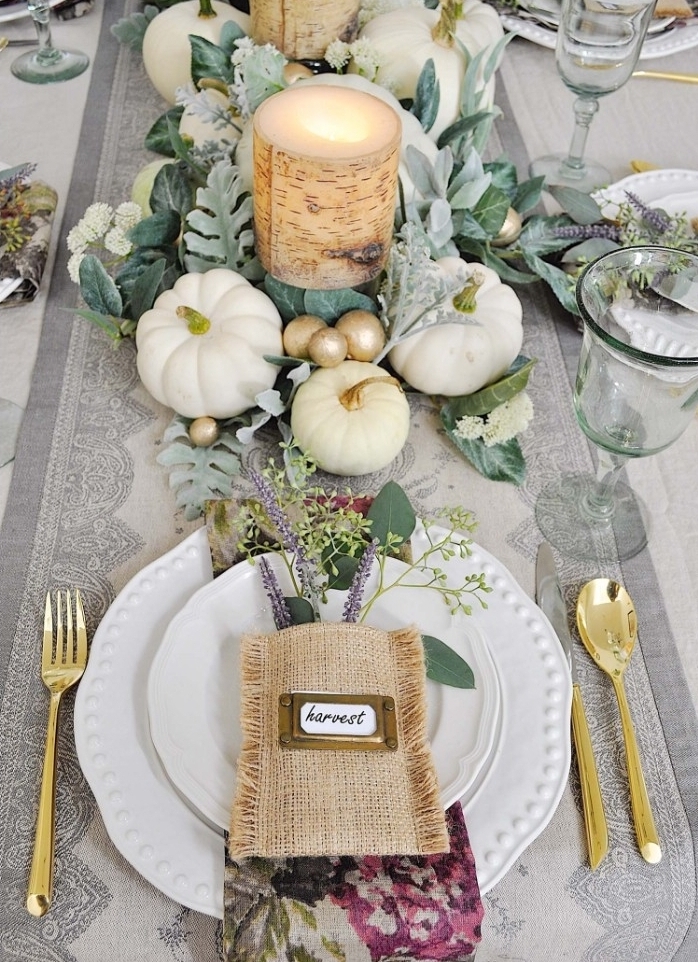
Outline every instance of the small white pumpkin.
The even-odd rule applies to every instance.
[[[224,125],[222,119],[214,123],[209,121],[198,112],[192,104],[187,104],[184,109],[179,124],[179,133],[184,137],[190,137],[196,147],[203,147],[206,142],[214,142],[222,149],[233,147],[239,139],[242,126],[242,120],[230,113],[230,99],[217,89],[213,88],[202,91],[198,94],[197,99],[207,101],[213,109],[218,108],[227,114],[227,121]]]
[[[435,143],[425,132],[416,116],[403,108],[395,96],[383,87],[355,74],[345,74],[341,75],[328,73],[301,79],[296,83],[349,87],[375,96],[391,106],[396,112],[402,125],[401,155],[399,165],[399,175],[406,201],[409,202],[419,197],[413,182],[409,175],[405,159],[405,150],[409,143],[422,153],[433,163],[438,152]],[[235,163],[239,167],[243,185],[248,191],[252,191],[253,169],[253,156],[252,125],[251,121],[245,125],[236,150]],[[400,202],[398,193],[396,204]]]
[[[458,281],[462,289],[434,309],[449,311],[455,323],[439,323],[407,337],[390,350],[388,358],[395,371],[421,393],[449,396],[461,396],[471,394],[502,377],[520,352],[523,338],[522,305],[514,290],[502,283],[496,271],[479,264],[467,263],[456,257],[443,257],[436,262],[439,268]],[[473,323],[459,322],[458,317],[465,317]]]
[[[283,355],[282,320],[272,300],[236,272],[222,267],[203,273],[188,273],[179,278],[171,289],[160,294],[152,308],[141,316],[136,330],[137,368],[143,384],[155,399],[185,417],[229,418],[254,406],[256,394],[273,386],[279,368],[263,359],[265,355]]]
[[[197,35],[217,45],[224,22],[235,21],[245,32],[249,33],[250,16],[219,0],[186,0],[169,7],[157,14],[149,23],[144,33],[142,49],[143,62],[147,75],[158,93],[172,106],[175,102],[177,88],[192,82],[191,69],[191,47],[188,35]]]
[[[446,0],[436,10],[411,6],[396,9],[373,17],[361,30],[360,37],[365,38],[377,49],[381,59],[375,80],[379,84],[387,84],[399,99],[414,98],[420,73],[429,59],[433,60],[440,89],[439,113],[428,135],[436,142],[443,130],[459,118],[461,90],[468,61],[454,38],[461,42],[471,58],[481,51],[494,46],[505,35],[499,17],[493,6],[478,0]],[[480,83],[486,93],[479,107],[485,109],[492,105],[494,97],[494,75],[486,85]]]
[[[392,461],[403,447],[409,433],[410,417],[409,404],[398,382],[386,370],[367,362],[345,360],[335,367],[316,369],[298,389],[292,402],[291,429],[296,442],[303,452],[310,455],[321,469],[340,476],[357,476],[380,470]]]

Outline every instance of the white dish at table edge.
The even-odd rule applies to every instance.
[[[685,25],[671,30],[665,34],[648,35],[642,48],[639,60],[648,60],[666,56],[698,46],[698,22],[695,18]],[[548,49],[554,49],[556,45],[556,31],[552,28],[547,28],[535,22],[519,18],[514,15],[500,14],[500,21],[505,29],[521,37]]]
[[[111,840],[127,861],[151,884],[182,905],[218,917],[223,915],[224,849],[221,835],[197,816],[172,787],[150,739],[145,691],[149,669],[169,622],[196,590],[213,579],[206,531],[203,527],[133,577],[112,603],[94,634],[87,668],[77,692],[75,706],[75,738],[79,762],[93,792]],[[498,560],[475,544],[470,569],[484,572],[492,591],[488,596],[488,612],[473,606],[473,616],[480,626],[488,613],[499,612],[506,630],[488,639],[502,685],[502,739],[484,781],[464,810],[482,894],[494,886],[550,821],[563,792],[569,771],[571,682],[562,649],[547,619]]]
[[[0,23],[22,18],[30,16],[27,4],[27,0],[18,0],[18,2],[0,8]],[[62,0],[49,0],[49,7],[52,8],[58,5]]]
[[[276,630],[257,566],[242,561],[196,592],[171,622],[151,666],[148,687],[148,709],[151,739],[173,784],[198,812],[223,831],[228,830],[232,800],[235,794],[237,760],[241,746],[238,642],[244,633],[270,633]],[[376,600],[368,619],[369,624],[387,631],[417,623],[423,633],[438,637],[466,660],[475,675],[475,688],[466,690],[427,681],[427,730],[444,809],[459,800],[468,801],[480,775],[495,752],[500,733],[501,686],[486,639],[468,615],[452,617],[440,594],[430,589],[396,585]],[[341,621],[345,594],[332,591],[320,609],[323,621]],[[284,594],[292,594],[288,572],[277,554],[266,559],[275,570]],[[385,567],[386,585],[406,574],[406,564],[390,558]],[[429,546],[420,526],[411,539],[417,555]],[[377,586],[377,567],[373,570],[364,590],[367,598]],[[426,582],[427,578],[413,571],[409,577],[414,583]],[[437,537],[448,533],[434,525]]]
[[[596,192],[594,196],[598,201],[605,200],[612,206],[602,205],[602,210],[606,216],[613,217],[615,213],[613,205],[626,200],[626,191],[632,192],[648,205],[665,209],[669,214],[686,213],[689,218],[698,216],[698,170],[675,168],[665,168],[632,174]]]

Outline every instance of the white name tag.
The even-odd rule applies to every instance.
[[[369,704],[359,704],[317,703],[313,701],[303,704],[300,709],[300,726],[303,731],[309,734],[326,734],[364,736],[373,735],[377,730],[376,712]]]

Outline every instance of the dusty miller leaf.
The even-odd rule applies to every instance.
[[[133,50],[140,51],[142,47],[144,34],[151,20],[160,12],[157,6],[146,5],[142,13],[137,12],[128,17],[120,19],[109,29],[113,36],[122,44]]]
[[[184,241],[188,252],[185,256],[185,264],[188,271],[205,271],[214,266],[222,266],[237,271],[254,256],[254,240],[252,228],[252,199],[242,184],[238,168],[228,160],[223,160],[214,165],[208,176],[206,187],[197,189],[196,202],[198,206],[187,215],[185,224],[192,229],[184,233]]]

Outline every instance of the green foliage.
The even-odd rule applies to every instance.
[[[452,398],[444,405],[443,409],[453,421],[465,416],[481,416],[489,413],[495,408],[514,397],[527,386],[530,374],[537,361],[536,359],[531,360],[520,355],[514,362],[505,376],[498,381],[470,395]]]
[[[482,439],[464,439],[453,433],[450,419],[442,415],[443,422],[449,436],[458,449],[473,465],[482,475],[491,480],[509,482],[518,486],[522,484],[525,477],[525,462],[518,440],[514,438],[496,445],[487,446]]]
[[[440,87],[436,74],[433,60],[429,59],[423,66],[417,83],[414,101],[411,106],[411,111],[419,120],[424,130],[429,131],[435,122],[439,107]]]
[[[285,322],[306,313],[319,316],[329,324],[333,323],[343,314],[351,310],[360,309],[376,313],[376,303],[368,296],[350,288],[331,290],[317,290],[294,287],[267,274],[264,279],[264,291],[271,297]]]
[[[465,660],[451,648],[439,639],[428,635],[421,635],[425,653],[426,673],[428,677],[439,683],[463,689],[475,689],[475,680],[472,670]]]
[[[227,84],[232,84],[234,80],[234,70],[229,53],[220,46],[202,37],[191,34],[189,38],[191,50],[191,69],[192,77],[195,87],[202,80],[210,78],[218,79]],[[242,30],[238,27],[239,37],[245,36]]]
[[[175,157],[176,153],[172,143],[170,133],[172,129],[178,129],[184,108],[181,104],[171,108],[158,118],[147,133],[143,145],[148,149],[167,157]]]
[[[123,301],[120,293],[114,281],[109,275],[100,260],[95,255],[87,255],[81,263],[79,273],[82,296],[89,308],[101,315],[120,317],[123,309]]]
[[[372,539],[377,539],[380,546],[384,548],[395,548],[408,541],[415,529],[416,523],[416,517],[413,509],[403,489],[395,482],[389,481],[383,487],[373,501],[368,511],[368,518],[371,523],[370,535]]]
[[[127,17],[120,19],[109,29],[113,36],[122,44],[133,50],[140,51],[142,47],[144,34],[150,22],[160,11],[157,5],[146,4],[142,12],[136,12]]]

